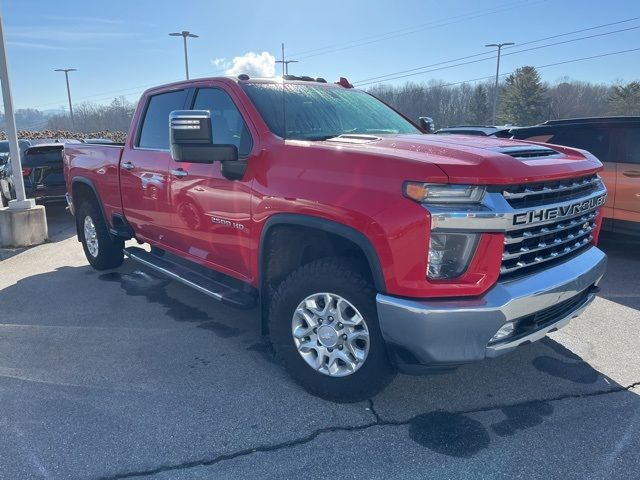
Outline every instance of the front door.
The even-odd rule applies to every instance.
[[[620,147],[617,159],[617,178],[615,206],[616,229],[622,231],[640,232],[640,126],[620,128]]]
[[[144,240],[158,245],[170,247],[171,209],[171,201],[169,189],[169,170],[170,164],[168,119],[171,111],[183,109],[187,96],[187,90],[183,89],[154,95],[148,98],[140,130],[132,149],[125,149],[120,165],[120,176],[122,200],[125,217],[138,236]]]
[[[173,229],[176,245],[191,260],[243,280],[250,280],[251,239],[250,234],[251,222],[251,179],[246,175],[242,180],[229,180],[223,176],[221,163],[205,164],[172,161],[170,162],[171,180],[171,198],[173,210]],[[213,140],[217,144],[235,144],[238,148],[240,160],[249,162],[253,144],[252,136],[243,117],[231,96],[221,86],[196,89],[191,108],[198,110],[210,110]]]

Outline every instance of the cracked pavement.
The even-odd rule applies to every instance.
[[[0,471],[0,479],[102,479],[309,478],[636,478],[640,465],[640,284],[637,279],[640,255],[637,244],[606,237],[602,246],[611,259],[600,295],[584,315],[546,339],[497,359],[459,368],[456,372],[424,377],[398,376],[388,389],[369,401],[347,405],[334,404],[311,396],[294,384],[274,359],[268,342],[259,335],[257,314],[229,309],[192,290],[164,279],[129,261],[113,272],[95,272],[88,265],[75,238],[71,218],[58,206],[48,208],[52,243],[25,250],[0,251]]]

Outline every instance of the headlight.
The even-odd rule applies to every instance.
[[[428,265],[427,274],[430,279],[448,279],[460,276],[466,269],[475,251],[479,236],[479,234],[445,233],[432,233],[431,236],[428,257]]]
[[[404,195],[409,198],[421,203],[440,204],[469,204],[478,203],[483,199],[485,192],[485,187],[468,185],[434,184],[415,182],[406,182],[404,185]]]

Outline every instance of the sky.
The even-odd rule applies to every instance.
[[[544,66],[539,71],[544,80],[554,83],[566,77],[577,80],[610,83],[640,79],[640,0],[421,0],[324,0],[320,2],[284,0],[243,0],[239,1],[181,0],[0,0],[7,43],[10,75],[15,108],[59,109],[67,104],[64,76],[56,68],[77,68],[69,74],[73,103],[89,102],[106,103],[120,95],[135,103],[145,88],[185,78],[182,38],[169,37],[168,33],[187,30],[200,36],[188,41],[191,78],[229,74],[270,75],[282,73],[275,61],[281,57],[281,43],[285,42],[287,59],[300,60],[289,66],[289,73],[337,80],[341,75],[362,88],[379,81],[393,85],[440,80],[450,84],[495,76],[496,56],[484,44],[515,41],[516,46],[503,49],[500,72],[507,73],[523,65]],[[595,58],[553,65],[587,57]]]

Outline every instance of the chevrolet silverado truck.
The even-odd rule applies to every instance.
[[[231,306],[257,309],[276,353],[292,377],[314,394],[337,401],[362,401],[384,388],[397,370],[416,374],[502,355],[560,328],[583,311],[594,298],[606,265],[606,255],[596,247],[607,192],[598,174],[603,165],[587,151],[488,137],[427,135],[405,117],[366,92],[353,88],[344,78],[334,84],[307,77],[257,79],[242,75],[236,78],[209,78],[169,84],[146,91],[138,104],[125,146],[67,144],[64,163],[70,210],[76,216],[77,234],[90,265],[99,270],[119,267],[125,256]],[[131,238],[144,247],[124,245]]]
[[[599,117],[551,120],[535,126],[515,128],[510,131],[510,138],[564,145],[587,150],[595,154],[604,166],[601,176],[609,193],[606,203],[603,207],[603,230],[618,234],[640,236],[640,117]]]

